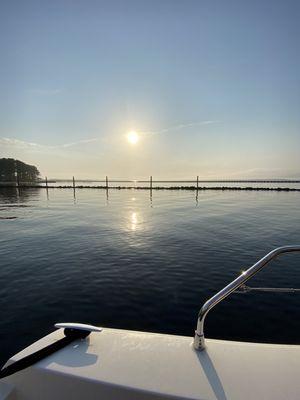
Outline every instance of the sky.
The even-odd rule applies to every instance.
[[[130,178],[146,178],[151,175],[158,179],[211,178],[300,178],[299,150],[300,146],[300,23],[300,2],[288,0],[244,0],[126,0],[118,1],[68,0],[11,1],[1,2],[0,11],[0,157],[12,157],[37,166],[43,176],[55,178],[69,178],[74,175],[78,178],[102,179],[106,174],[113,179]],[[137,143],[129,143],[127,134],[136,131]]]

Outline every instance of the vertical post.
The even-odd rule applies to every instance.
[[[152,176],[150,176],[150,203],[151,209],[153,207],[152,198],[152,183],[153,179],[152,181]]]
[[[17,186],[20,187],[20,183],[19,168],[19,163],[17,160],[15,164],[16,176]]]
[[[73,191],[74,203],[75,205],[76,199],[76,190],[75,192],[76,185],[74,175],[73,178]]]
[[[15,182],[15,186],[18,187],[18,176],[17,167],[17,163],[18,162],[14,161],[14,174]]]
[[[199,183],[199,176],[197,176],[196,187],[196,206],[198,206],[198,197]]]
[[[108,188],[109,190],[108,181],[108,176],[106,176],[106,181],[105,179],[106,183],[106,203],[108,206],[109,197]]]
[[[47,200],[49,200],[48,184],[48,182],[47,177],[45,177],[46,189]]]

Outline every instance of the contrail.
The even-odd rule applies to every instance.
[[[207,125],[216,123],[219,121],[209,120],[204,120],[204,121],[188,123],[189,124],[181,124],[173,126],[159,130],[155,131],[141,132],[142,134],[149,135],[154,135],[161,134],[176,130],[179,130],[192,127],[197,126]]]

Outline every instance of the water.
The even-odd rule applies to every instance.
[[[193,336],[198,311],[203,302],[267,252],[277,246],[300,243],[300,222],[299,192],[227,192],[213,191],[199,192],[198,198],[193,191],[153,191],[151,198],[148,191],[85,189],[77,190],[75,199],[71,189],[50,189],[47,194],[46,189],[2,189],[0,193],[0,287],[1,308],[0,329],[0,359],[3,363],[8,357],[33,341],[52,331],[54,322],[77,321],[112,327]],[[299,343],[300,320],[299,316],[300,294],[247,293],[233,295],[215,308],[206,319],[206,337],[265,342]],[[300,287],[300,254],[288,254],[273,263],[248,283],[252,286]]]

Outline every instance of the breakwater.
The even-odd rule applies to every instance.
[[[0,188],[12,188],[27,189],[31,188],[46,189],[46,190],[51,189],[91,189],[114,190],[162,190],[172,191],[176,190],[199,191],[213,190],[222,191],[273,191],[282,192],[280,191],[289,192],[300,192],[300,188],[278,187],[254,187],[250,186],[245,187],[235,186],[119,186],[101,186],[79,185],[59,185],[55,186],[49,185],[45,186],[39,185],[9,185],[1,184]]]

